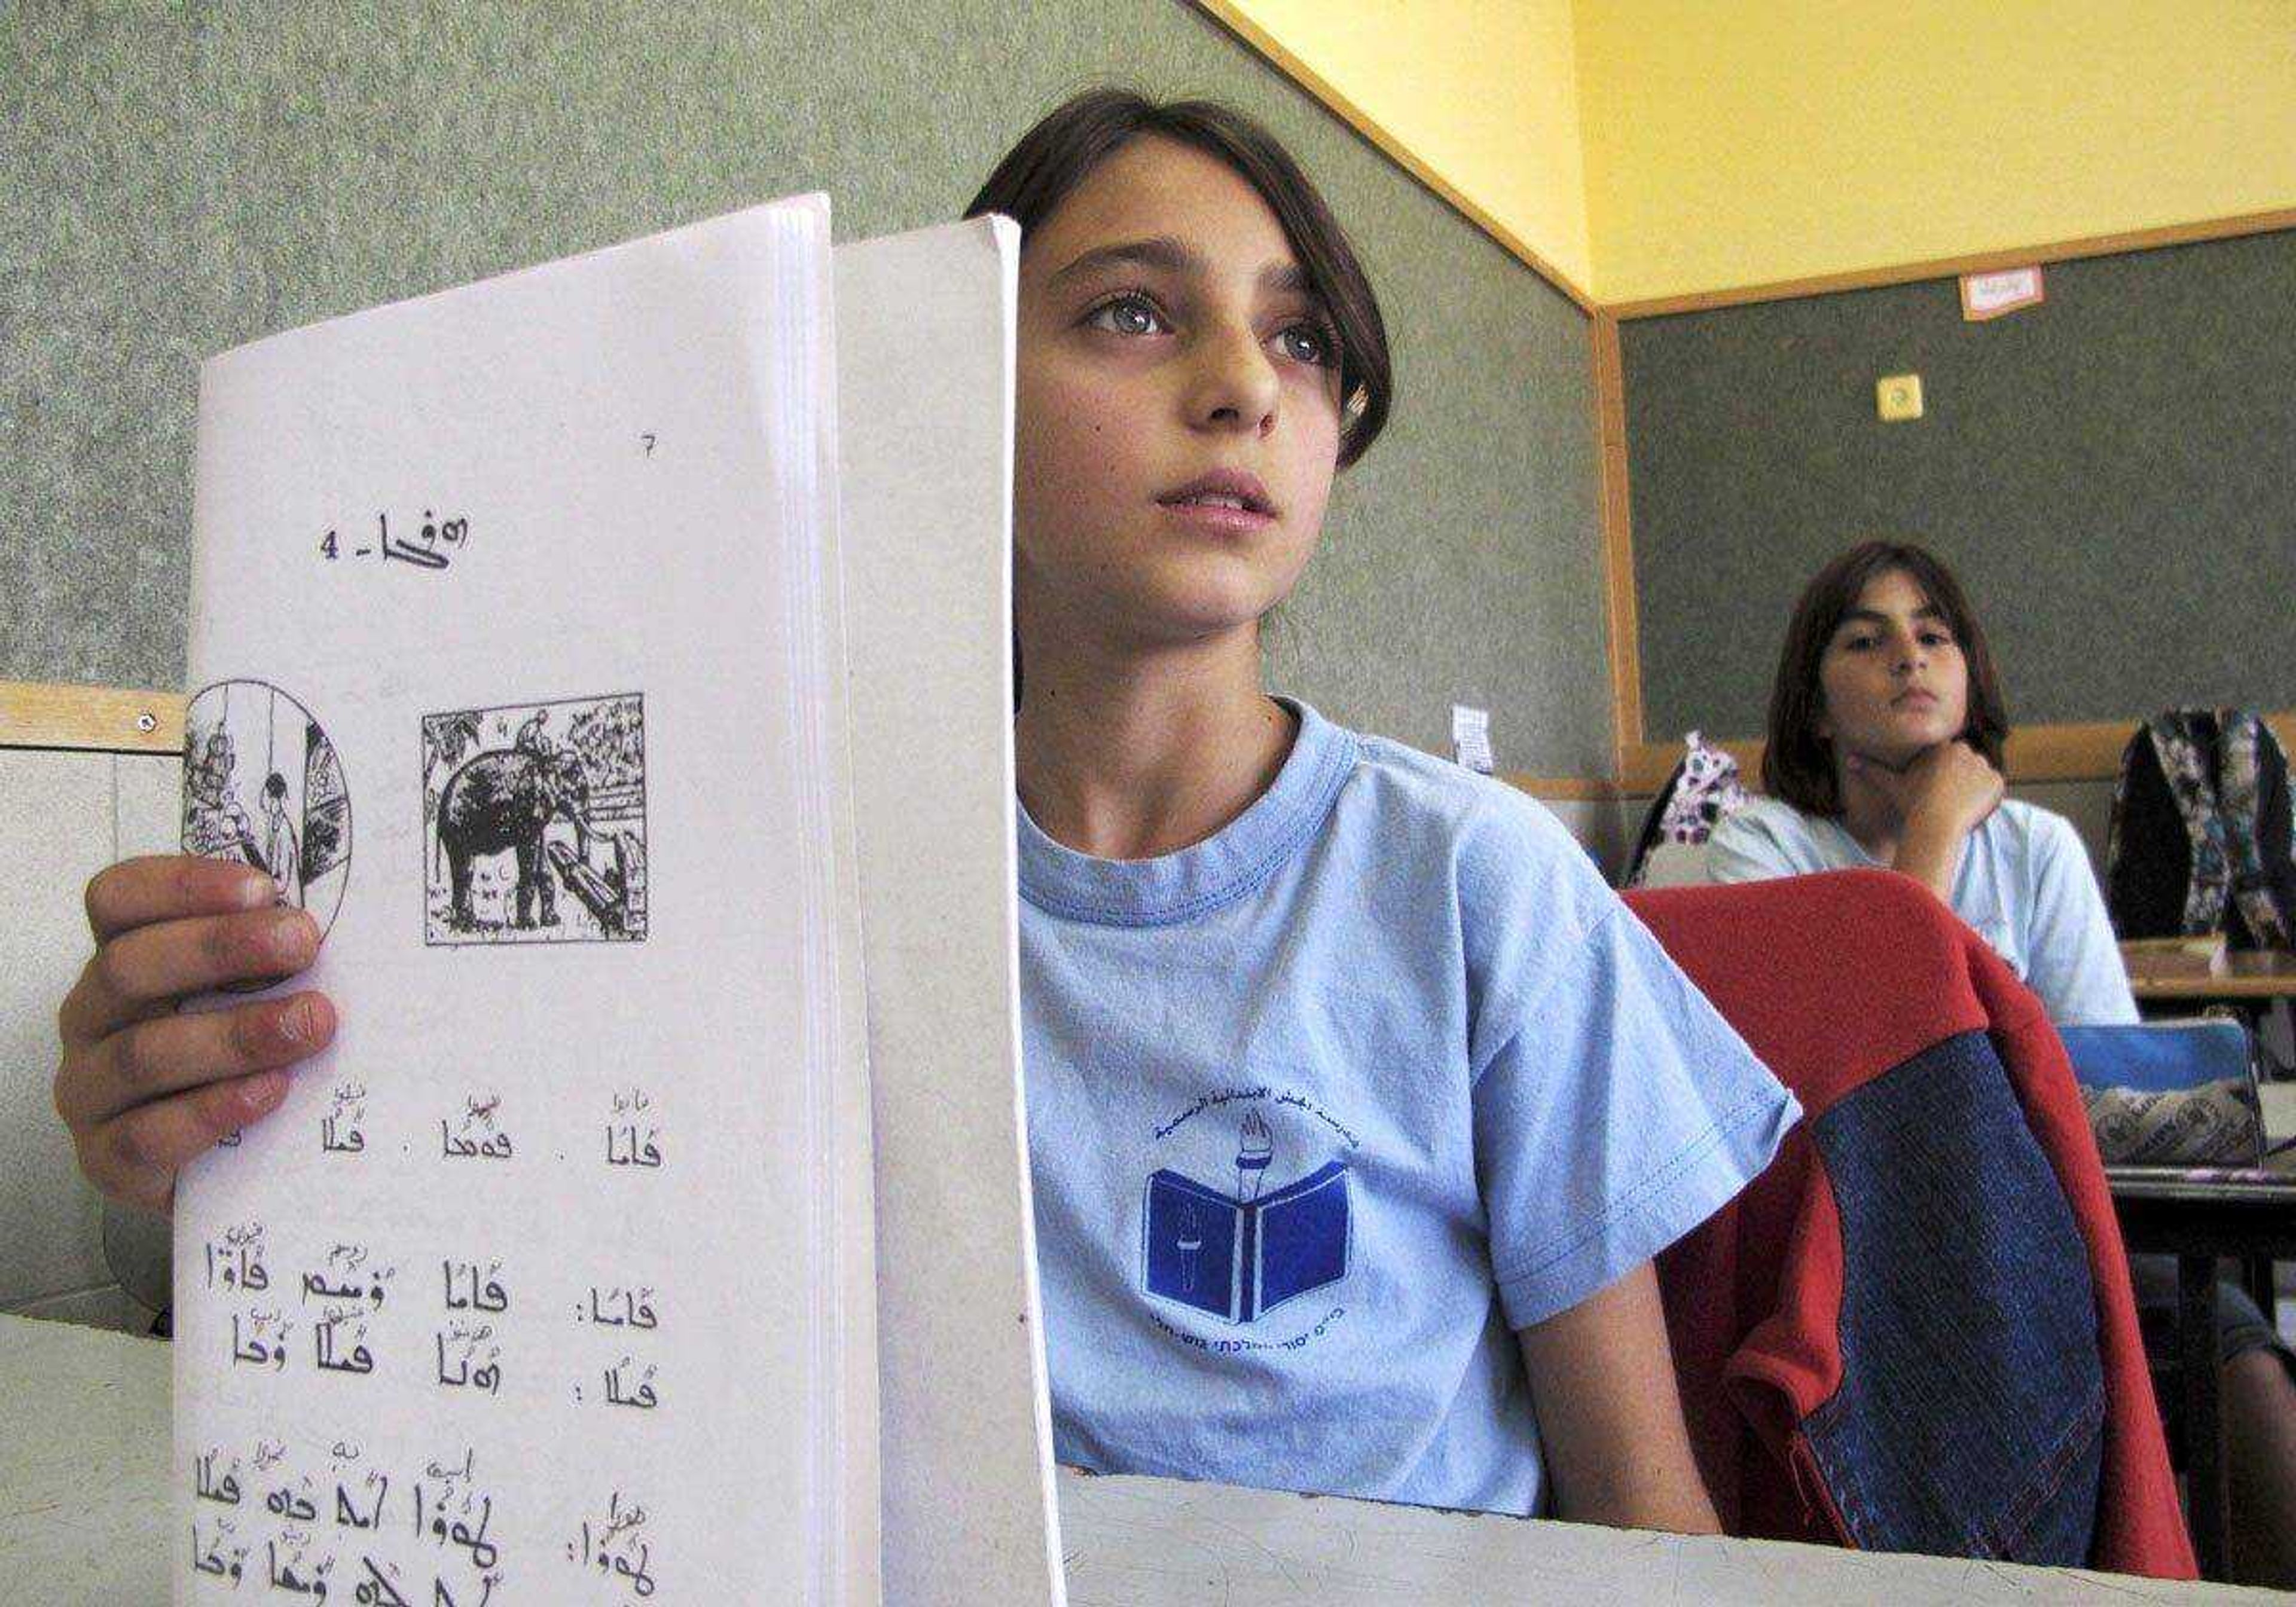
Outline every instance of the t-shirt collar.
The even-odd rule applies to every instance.
[[[1277,699],[1298,720],[1299,729],[1289,754],[1270,788],[1233,821],[1205,840],[1168,855],[1136,861],[1100,858],[1069,849],[1046,835],[1016,800],[1019,886],[1023,898],[1048,914],[1112,926],[1167,924],[1193,918],[1247,893],[1300,849],[1320,826],[1358,755],[1358,740],[1300,701]]]

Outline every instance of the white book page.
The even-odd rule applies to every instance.
[[[843,541],[867,963],[877,1198],[887,1596],[900,1603],[1057,1603],[1063,1601],[1020,1075],[1010,662],[1010,508],[1018,229],[984,218],[836,249]]]
[[[341,1027],[275,1114],[186,1171],[177,1193],[175,1263],[178,1603],[284,1594],[365,1603],[875,1602],[877,1546],[866,1131],[857,921],[835,698],[834,457],[826,201],[809,197],[272,339],[213,360],[202,373],[190,674],[186,799],[186,840],[261,861],[329,934],[308,980],[336,1000]]]

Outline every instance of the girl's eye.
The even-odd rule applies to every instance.
[[[1158,332],[1168,332],[1168,326],[1152,301],[1138,293],[1128,293],[1111,299],[1095,309],[1086,319],[1090,325],[1124,335],[1143,335]]]
[[[1939,647],[1951,644],[1954,639],[1948,633],[1934,631],[1923,634],[1921,639],[1924,646]]]
[[[1329,365],[1336,360],[1337,340],[1327,328],[1315,322],[1304,322],[1288,326],[1279,335],[1287,356],[1299,362],[1316,365]]]
[[[1866,635],[1859,635],[1848,637],[1842,644],[1845,651],[1853,652],[1864,652],[1874,646],[1878,638]]]

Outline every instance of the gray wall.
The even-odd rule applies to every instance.
[[[2296,707],[2296,231],[2048,266],[2045,305],[1984,324],[1963,322],[1955,279],[1630,322],[1622,329],[1646,735],[1659,741],[1693,727],[1720,737],[1758,736],[1786,619],[1803,584],[1825,558],[1864,535],[1896,533],[1934,547],[1959,573],[1993,644],[2017,722],[2120,720],[2175,703],[2230,702],[2275,709]],[[1882,425],[1873,406],[1875,380],[1906,370],[1923,375],[1926,417]]]
[[[1390,315],[1400,381],[1395,423],[1336,494],[1324,549],[1275,633],[1271,678],[1349,722],[1441,749],[1453,700],[1493,707],[1502,765],[1551,773],[1600,774],[1609,750],[1586,319],[1572,307],[1182,0],[697,1],[582,4],[146,3],[0,7],[0,677],[144,686],[180,684],[197,361],[258,335],[816,186],[833,191],[840,239],[951,217],[1006,143],[1065,94],[1103,78],[1227,99],[1267,120],[1302,159],[1354,233]]]

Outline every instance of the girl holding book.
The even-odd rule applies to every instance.
[[[1002,160],[968,211],[1007,213],[1022,225],[1014,524],[1021,982],[1031,1147],[1057,1455],[1084,1466],[1689,1530],[1716,1526],[1684,1429],[1651,1259],[1766,1166],[1797,1108],[1540,808],[1513,791],[1263,692],[1258,631],[1312,558],[1336,473],[1368,450],[1389,414],[1392,381],[1379,307],[1342,231],[1287,153],[1259,127],[1226,109],[1098,91],[1056,110]],[[164,1208],[176,1168],[225,1132],[277,1106],[285,1068],[326,1041],[332,1006],[312,993],[184,1019],[167,1013],[180,993],[308,964],[317,935],[300,914],[270,912],[268,880],[222,865],[173,859],[117,865],[89,885],[99,952],[64,1007],[57,1095],[89,1176],[116,1196]]]

